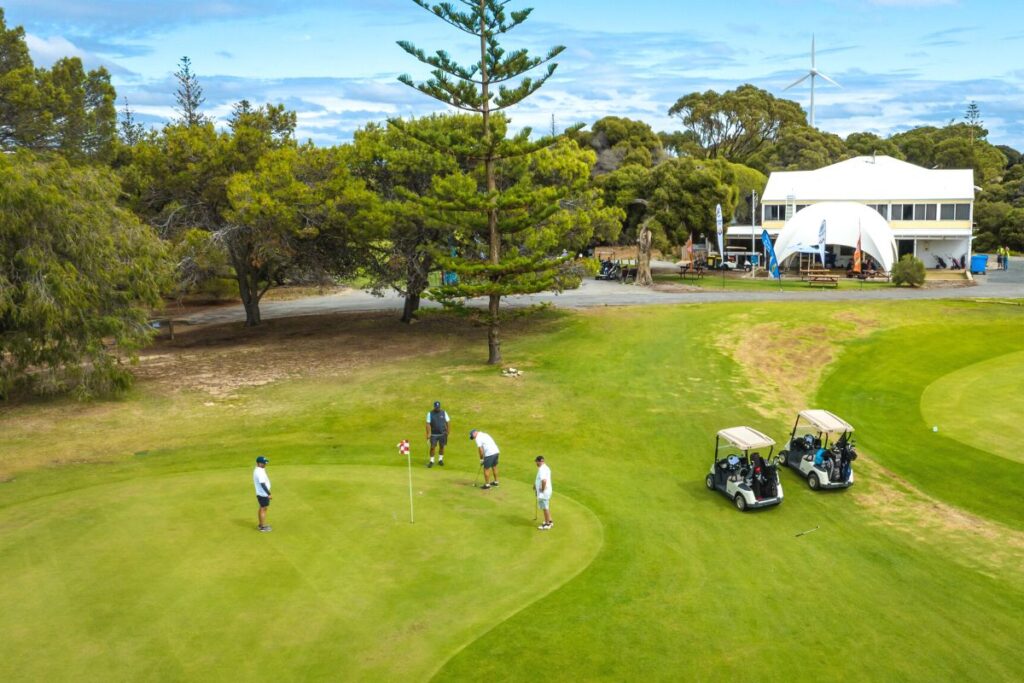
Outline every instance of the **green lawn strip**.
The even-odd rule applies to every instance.
[[[418,521],[410,525],[405,467],[277,466],[272,471],[276,492],[270,515],[275,530],[268,535],[255,532],[255,502],[246,470],[215,470],[151,477],[93,487],[7,509],[0,518],[0,601],[0,627],[6,652],[24,654],[0,659],[2,680],[246,679],[258,677],[291,680],[334,677],[422,679],[460,645],[566,580],[588,564],[601,545],[601,527],[593,515],[564,495],[559,502],[560,518],[573,534],[540,534],[532,518],[530,488],[510,480],[499,490],[484,492],[470,488],[465,471],[417,471],[413,482]]]
[[[939,378],[926,388],[921,399],[921,411],[926,423],[938,427],[943,434],[964,444],[982,449],[1020,463],[1024,462],[1024,352],[1011,353],[971,365]]]
[[[857,427],[859,444],[876,460],[931,495],[969,511],[1019,529],[1024,528],[1024,511],[1018,501],[1024,500],[1024,481],[1021,477],[1020,464],[950,438],[941,430],[936,434],[921,414],[920,396],[931,383],[959,369],[1024,347],[1019,319],[980,325],[958,319],[951,324],[910,325],[883,332],[850,344],[847,352],[832,366],[819,391],[819,403],[834,410]],[[1005,408],[986,402],[972,406],[977,413]],[[999,439],[1001,435],[991,434],[985,438]]]
[[[794,291],[804,292],[822,288],[811,286],[805,281],[796,276],[784,275],[781,281],[774,278],[751,278],[746,276],[728,275],[724,277],[719,273],[709,272],[702,278],[696,280],[675,275],[659,274],[654,277],[657,284],[680,284],[698,287],[710,291],[718,290],[741,291]],[[840,274],[838,281],[838,289],[873,289],[894,287],[893,283],[882,280],[863,281],[853,278],[847,278]]]

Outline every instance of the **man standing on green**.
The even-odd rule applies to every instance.
[[[253,477],[257,499],[259,504],[258,519],[258,529],[262,532],[268,532],[272,530],[270,526],[266,524],[266,516],[271,498],[271,486],[269,478],[265,470],[266,466],[269,461],[267,458],[261,455],[256,458],[256,466],[254,470]]]
[[[544,523],[537,528],[540,530],[550,530],[553,525],[549,509],[551,496],[553,491],[551,470],[546,463],[543,456],[539,455],[534,459],[538,469],[535,481],[535,490],[537,497],[537,505],[543,511],[544,519]]]
[[[433,403],[433,410],[428,413],[426,419],[426,435],[430,445],[430,457],[427,468],[433,467],[435,447],[439,447],[439,455],[438,466],[444,466],[444,454],[450,427],[450,420],[448,414],[441,409],[441,404],[438,400]]]

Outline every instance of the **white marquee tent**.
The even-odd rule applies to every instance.
[[[802,209],[786,222],[774,245],[778,261],[781,265],[788,257],[798,253],[816,252],[819,239],[819,229],[823,220],[826,224],[826,244],[856,247],[860,235],[862,252],[872,256],[884,271],[890,271],[897,258],[897,248],[890,225],[876,210],[858,202],[819,202]]]

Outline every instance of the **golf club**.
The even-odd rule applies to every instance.
[[[795,533],[795,537],[799,537],[817,530],[820,526],[817,526],[812,529],[800,532],[796,534]]]
[[[535,495],[534,495],[533,505],[534,517],[533,519],[535,523],[538,518],[539,501]],[[534,494],[536,494],[535,490]]]
[[[481,459],[480,464],[478,470],[474,479],[473,486],[475,488],[477,487],[480,473],[482,472],[483,466],[483,462]]]

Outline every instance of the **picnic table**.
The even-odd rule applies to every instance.
[[[703,278],[705,269],[702,263],[690,263],[688,262],[679,264],[680,276],[686,279],[688,275],[693,277],[691,278],[695,280]]]
[[[167,330],[169,339],[175,339],[174,330],[174,324],[192,324],[189,320],[181,318],[177,319],[169,317],[152,317],[146,322],[150,327],[158,331]]]
[[[809,269],[802,272],[802,278],[807,281],[808,285],[812,287],[816,286],[823,287],[838,287],[839,277],[826,269]]]

